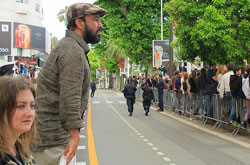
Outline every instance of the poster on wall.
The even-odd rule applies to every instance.
[[[0,55],[11,55],[11,22],[0,22]]]
[[[31,25],[18,23],[14,22],[13,35],[14,33],[14,47],[21,48],[34,49],[38,49],[45,50],[45,28]]]
[[[153,40],[153,67],[156,67],[157,69],[161,67],[161,66],[166,67],[168,65],[169,61],[169,50],[170,52],[169,44],[169,40]]]

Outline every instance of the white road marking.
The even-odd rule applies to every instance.
[[[163,157],[164,160],[168,162],[172,160],[167,157]]]
[[[86,165],[86,162],[76,162],[76,165]]]
[[[99,104],[101,102],[99,101],[93,101],[94,104]]]
[[[161,152],[157,152],[157,154],[161,156],[165,154]]]
[[[86,136],[82,135],[80,135],[80,138],[86,138]]]
[[[86,128],[84,127],[79,130],[84,130]]]
[[[111,107],[115,112],[128,126],[129,127],[133,130],[134,130],[134,131],[140,138],[144,138],[145,137],[141,135],[143,134],[141,133],[134,128],[119,112],[110,104]],[[149,143],[146,143],[150,146],[154,146],[153,144],[148,142],[149,141],[148,139],[144,139],[142,140]],[[171,159],[167,157],[163,157],[164,160],[168,162],[172,161],[171,160]],[[157,153],[159,156],[163,156],[165,154],[161,152],[157,152]],[[153,147],[151,148],[155,151],[156,151],[160,150],[156,147]],[[111,101],[107,101],[106,99],[106,103],[114,103]],[[169,164],[172,165],[177,165],[175,164]],[[122,102],[120,101],[119,101],[120,103]],[[84,147],[86,148],[85,145]],[[78,164],[81,165],[83,164]]]
[[[78,146],[77,150],[85,150],[86,148],[86,146]]]
[[[127,102],[123,101],[119,101],[120,104],[125,104]]]
[[[106,101],[106,103],[110,104],[114,102],[112,101]]]
[[[153,144],[151,143],[146,143],[150,146],[153,146]]]

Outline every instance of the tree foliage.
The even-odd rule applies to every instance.
[[[68,11],[68,6],[65,6],[65,8],[60,10],[57,14],[57,18],[59,21],[60,22],[64,22],[64,23],[67,28],[68,21],[67,20],[67,16],[66,15]]]
[[[129,57],[133,63],[139,64],[143,64],[147,67],[152,65],[152,40],[159,39],[161,34],[160,21],[160,1],[152,0],[146,0],[148,1],[140,0],[97,0],[96,4],[109,11],[102,19],[104,27],[104,32],[101,34],[105,34],[105,39],[101,44],[103,44],[102,49],[106,54],[109,59],[116,59],[118,64],[118,57]],[[164,34],[166,40],[168,38],[169,30],[168,26],[167,21],[165,21]],[[99,43],[97,46],[93,46],[98,49]]]
[[[176,23],[175,32],[177,39],[172,45],[176,47],[178,51],[178,56],[180,59],[192,61],[196,56],[200,57],[202,61],[220,63],[226,63],[230,62],[238,64],[242,62],[244,58],[249,59],[250,45],[250,0],[179,0],[173,0],[165,4],[165,9],[170,15],[171,21]]]

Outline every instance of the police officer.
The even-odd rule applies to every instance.
[[[134,84],[134,79],[128,79],[128,83],[125,86],[123,90],[124,95],[127,101],[128,111],[129,112],[129,116],[132,116],[133,110],[134,109],[133,106],[135,102],[135,91],[137,90],[135,85]]]
[[[163,111],[163,96],[164,82],[162,79],[162,75],[159,75],[159,80],[156,86],[158,90],[158,94],[159,104],[159,109],[156,111]]]
[[[152,88],[151,88],[149,83],[147,81],[144,86],[143,84],[141,87],[143,91],[143,106],[145,111],[145,115],[148,116],[149,111],[151,103],[151,100],[155,100],[154,98],[154,94]]]

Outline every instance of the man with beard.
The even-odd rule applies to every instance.
[[[39,117],[38,127],[38,131],[40,138],[36,145],[32,147],[33,155],[37,164],[46,165],[52,165],[59,164],[59,160],[66,159],[66,164],[74,161],[79,141],[80,140],[79,131],[83,126],[83,121],[82,116],[87,105],[89,96],[90,72],[90,68],[87,54],[89,51],[88,43],[97,43],[100,39],[100,32],[102,28],[102,24],[99,18],[107,13],[107,11],[97,6],[86,3],[78,3],[70,6],[67,15],[68,24],[67,28],[66,35],[62,40],[60,40],[52,51],[45,64],[40,72],[38,77],[36,107],[36,112]]]

